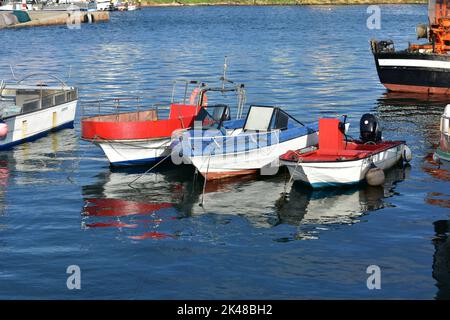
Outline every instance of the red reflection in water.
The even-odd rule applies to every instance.
[[[251,181],[253,181],[258,178],[258,174],[247,174],[249,175],[245,175],[233,177],[229,177],[222,179],[212,180],[208,180],[206,185],[205,190],[206,193],[215,192],[226,192],[232,190],[232,186],[236,184],[243,183]]]
[[[153,239],[158,239],[175,238],[175,236],[164,233],[158,232],[147,232],[143,234],[138,236],[129,236],[128,238],[136,240]]]
[[[8,182],[9,174],[9,170],[7,166],[8,165],[7,161],[0,161],[0,186],[7,186]]]
[[[441,193],[433,192],[432,192],[427,195],[426,202],[431,205],[438,206],[444,208],[450,208],[450,199],[444,199],[446,198],[450,198],[446,195]]]
[[[447,170],[441,168],[438,163],[433,160],[433,154],[428,154],[424,159],[424,164],[422,170],[430,175],[435,178],[446,181],[450,181],[450,172]],[[450,200],[448,195],[442,193],[436,192],[429,192],[425,200],[427,204],[444,208],[450,208]]]
[[[130,224],[119,222],[111,222],[103,223],[99,222],[97,223],[92,223],[86,224],[86,227],[91,228],[99,228],[108,227],[127,228],[137,228],[138,225],[136,224]]]
[[[90,198],[85,200],[85,205],[83,208],[83,214],[91,219],[99,219],[111,217],[116,217],[118,221],[94,222],[84,224],[88,228],[109,228],[111,227],[120,229],[125,228],[130,229],[134,229],[141,226],[148,230],[157,227],[163,222],[171,220],[176,220],[176,217],[166,217],[162,218],[155,215],[159,210],[171,207],[173,207],[173,203],[149,203],[111,198]],[[160,232],[151,231],[138,235],[128,236],[128,238],[136,240],[175,238],[172,235]],[[132,219],[136,215],[151,215],[150,219]],[[118,220],[133,220],[130,222],[123,222]]]
[[[121,217],[133,215],[144,214],[149,214],[153,212],[161,209],[168,208],[174,206],[170,203],[163,203],[151,204],[133,201],[118,199],[99,199],[95,198],[93,199],[85,199],[85,204],[83,212],[86,215],[92,216],[113,217]]]
[[[424,158],[425,162],[424,166],[422,167],[423,171],[429,174],[435,178],[442,180],[445,180],[450,181],[450,172],[447,170],[440,168],[439,164],[434,161],[433,158],[433,154],[429,154]]]

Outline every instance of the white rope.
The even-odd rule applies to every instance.
[[[284,195],[286,198],[287,194],[287,185],[290,185],[292,183],[293,177],[301,162],[302,162],[300,158],[299,158],[294,169],[293,173],[291,175],[290,173],[290,178],[287,183],[285,182],[284,191]],[[296,151],[292,151],[299,157],[302,155]]]
[[[202,193],[201,203],[198,205],[201,207],[205,206],[204,205],[204,197],[206,186],[208,173],[209,171],[209,167],[210,163],[211,153],[210,154],[208,160],[207,170],[206,173],[204,177],[204,183]]]
[[[149,169],[129,183],[128,184],[129,187],[132,187],[132,184],[136,182],[138,180],[144,176],[159,165],[160,164],[164,162],[167,158],[171,156],[171,154],[169,154]]]

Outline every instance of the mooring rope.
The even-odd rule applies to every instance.
[[[206,187],[208,172],[209,172],[209,168],[211,156],[211,152],[209,155],[207,169],[206,173],[204,177],[204,183],[202,193],[201,203],[198,205],[201,207],[205,206],[204,205],[204,196]]]
[[[162,163],[168,158],[172,155],[170,154],[169,154],[149,169],[139,176],[129,183],[128,182],[128,186],[132,188],[132,184],[136,182],[138,180],[144,176],[152,170]]]
[[[290,178],[287,182],[287,184],[285,180],[284,192],[283,194],[286,199],[287,196],[287,185],[290,185],[292,183],[293,179],[293,177],[301,162],[302,162],[300,158],[299,158],[294,169],[293,173],[291,175],[290,173]],[[292,151],[299,157],[302,155],[297,151]]]

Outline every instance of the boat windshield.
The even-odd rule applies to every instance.
[[[278,107],[268,106],[252,105],[249,110],[243,129],[245,131],[261,131],[280,130],[284,130],[288,129],[289,125],[294,122],[303,126],[305,125],[299,121],[291,116],[287,113]]]
[[[223,122],[230,119],[230,114],[228,105],[219,104],[221,105],[213,105],[206,108],[201,108],[195,119],[196,122],[201,122],[203,130],[215,129],[219,130],[222,126]]]

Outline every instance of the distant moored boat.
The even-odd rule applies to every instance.
[[[34,140],[52,131],[73,126],[78,99],[78,92],[76,88],[67,85],[56,77],[50,76],[53,80],[57,80],[58,85],[50,85],[46,83],[40,82],[36,84],[25,83],[25,80],[40,74],[31,74],[13,84],[9,84],[4,81],[0,81],[0,150],[7,149],[21,143]]]
[[[447,105],[441,118],[440,130],[441,134],[439,146],[433,157],[437,160],[442,160],[450,162],[450,105]]]
[[[389,91],[437,94],[450,94],[450,56],[448,53],[450,50],[450,0],[429,0],[429,24],[425,25],[421,24],[416,27],[418,39],[428,39],[429,42],[425,44],[411,44],[406,50],[396,51],[393,41],[389,40],[385,41],[381,41],[371,40],[371,47],[375,60],[377,71],[381,82]]]

